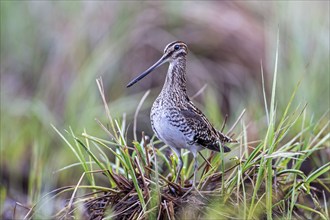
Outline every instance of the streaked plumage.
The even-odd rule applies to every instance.
[[[130,83],[127,86],[131,86],[155,69],[166,62],[170,63],[165,82],[161,92],[153,104],[151,111],[151,122],[152,128],[158,138],[173,149],[179,158],[178,177],[182,167],[181,148],[189,149],[194,156],[195,160],[194,187],[197,167],[197,159],[196,161],[197,152],[205,148],[219,152],[222,146],[225,153],[231,150],[223,144],[227,143],[234,142],[231,138],[218,131],[214,128],[206,117],[190,100],[186,91],[186,56],[188,52],[187,45],[179,40],[166,45],[162,58]]]

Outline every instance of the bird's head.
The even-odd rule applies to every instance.
[[[141,74],[130,82],[127,86],[128,87],[132,86],[133,85],[150,73],[157,68],[163,64],[167,62],[175,62],[176,60],[186,56],[188,52],[188,48],[186,44],[184,42],[180,41],[176,41],[171,43],[170,43],[165,47],[163,56],[154,64]]]

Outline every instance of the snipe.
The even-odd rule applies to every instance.
[[[176,41],[169,44],[165,47],[163,56],[154,64],[148,69],[129,83],[127,87],[131,86],[143,78],[155,69],[168,61],[169,65],[165,83],[161,92],[153,104],[151,111],[151,122],[152,128],[158,138],[171,147],[178,157],[179,161],[176,179],[176,183],[182,168],[181,148],[187,149],[193,154],[194,160],[194,176],[192,189],[196,189],[196,175],[198,164],[196,159],[198,151],[204,149],[208,149],[220,152],[220,148],[223,148],[223,152],[229,152],[231,148],[225,147],[225,143],[236,142],[229,137],[216,130],[202,112],[192,103],[187,95],[186,88],[186,56],[188,52],[187,45],[181,41]]]

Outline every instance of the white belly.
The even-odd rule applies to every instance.
[[[181,148],[187,149],[193,153],[195,153],[201,149],[200,146],[194,145],[190,145],[188,144],[189,140],[179,129],[180,128],[172,125],[171,125],[167,118],[166,118],[164,114],[156,114],[158,115],[154,115],[151,119],[153,122],[153,129],[157,137],[162,141],[173,149],[177,154],[181,154],[179,152]]]
[[[179,127],[172,126],[164,115],[158,115],[153,118],[153,122],[154,126],[153,128],[159,139],[166,143],[166,144],[172,146],[170,147],[181,148],[186,147],[186,139],[182,132],[179,129]]]

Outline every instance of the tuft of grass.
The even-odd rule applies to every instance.
[[[80,218],[129,219],[159,219],[192,218],[196,219],[211,218],[257,219],[264,218],[312,218],[327,219],[328,211],[329,178],[330,162],[321,165],[313,171],[306,173],[302,171],[303,165],[312,155],[322,151],[329,146],[330,135],[328,131],[330,122],[325,123],[321,120],[315,122],[306,118],[306,104],[292,109],[291,105],[299,85],[294,90],[283,114],[279,115],[276,106],[276,82],[273,82],[272,96],[268,114],[269,118],[263,139],[253,148],[248,141],[246,121],[241,120],[241,131],[238,137],[240,144],[236,147],[242,150],[239,157],[230,154],[226,155],[207,151],[202,154],[204,159],[199,167],[199,181],[198,188],[203,197],[194,192],[182,197],[191,185],[193,169],[193,164],[189,159],[187,151],[183,151],[184,167],[180,177],[180,184],[173,183],[176,173],[177,158],[173,155],[168,157],[168,146],[155,147],[159,142],[142,134],[142,139],[133,141],[132,145],[127,143],[127,127],[125,114],[119,119],[113,119],[105,98],[102,80],[98,78],[97,82],[108,120],[106,124],[97,121],[108,136],[109,140],[102,139],[85,131],[80,135],[76,135],[72,129],[63,134],[53,126],[55,130],[66,143],[79,162],[60,169],[63,172],[75,166],[80,165],[84,171],[76,184],[55,190],[47,194],[31,208],[25,218],[46,217],[42,211],[47,204],[66,195],[68,199],[67,203],[52,215],[53,218],[65,219],[71,217]],[[301,131],[293,136],[290,131],[297,123],[301,123]],[[140,107],[148,94],[148,91],[143,97],[139,105]],[[275,67],[274,81],[276,81],[277,72]],[[139,106],[134,116],[138,117]]]

